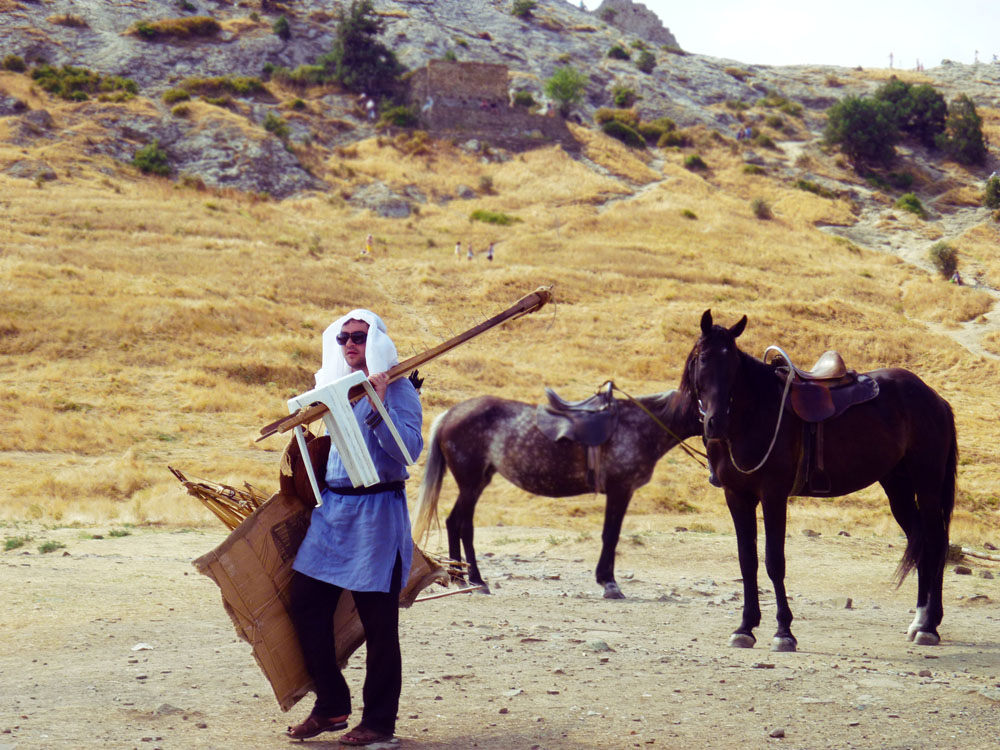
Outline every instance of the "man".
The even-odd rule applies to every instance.
[[[353,487],[335,446],[330,449],[321,504],[312,511],[310,526],[292,567],[296,572],[291,584],[291,609],[307,668],[315,685],[316,703],[304,722],[288,729],[289,738],[304,739],[346,728],[351,708],[350,691],[335,658],[333,616],[342,590],[351,591],[367,638],[367,653],[361,722],[339,740],[346,745],[365,745],[393,738],[402,680],[398,624],[398,598],[410,570],[413,547],[404,484],[408,476],[405,460],[389,429],[368,397],[355,402],[353,409],[381,482],[371,487]],[[315,375],[318,387],[358,370],[365,372],[413,459],[422,451],[422,410],[418,394],[412,383],[405,378],[389,383],[387,371],[398,362],[396,349],[381,318],[367,310],[353,310],[330,326],[323,334],[323,365]]]

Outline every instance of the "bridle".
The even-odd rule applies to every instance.
[[[723,439],[726,444],[730,462],[740,473],[747,475],[755,473],[767,462],[775,446],[793,377],[789,376],[786,380],[775,428],[767,451],[759,463],[751,469],[743,469],[737,462],[733,454],[731,441],[727,438]],[[699,412],[703,426],[705,413],[703,402],[697,392],[697,378],[692,377],[691,381],[694,387]],[[729,400],[726,407],[725,416],[729,416],[732,408],[733,394],[731,388]]]

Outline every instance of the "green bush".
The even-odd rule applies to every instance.
[[[729,67],[724,70],[725,73],[742,82],[747,78],[752,76],[749,72],[742,69],[737,68],[733,67]]]
[[[527,18],[532,16],[532,11],[537,7],[537,3],[533,0],[514,0],[511,9],[511,15],[520,18]]]
[[[23,58],[15,54],[8,54],[4,56],[2,63],[2,69],[13,72],[26,72],[27,67]]]
[[[288,40],[291,36],[291,26],[287,17],[283,13],[279,18],[275,20],[272,26],[273,33],[283,40]]]
[[[190,93],[183,89],[169,89],[162,94],[162,101],[167,105],[190,100]]]
[[[767,220],[772,219],[773,215],[769,205],[764,199],[758,197],[751,200],[751,211],[756,218],[763,220]]]
[[[264,72],[274,80],[291,87],[302,87],[324,83],[330,79],[323,65],[300,65],[291,70],[287,68],[265,63]]]
[[[776,130],[782,130],[785,124],[783,118],[779,115],[768,115],[765,120],[765,125]]]
[[[167,154],[159,145],[159,140],[155,138],[153,142],[142,148],[137,151],[132,161],[132,165],[136,167],[145,174],[154,174],[162,176],[168,176],[171,170],[169,164]]]
[[[690,145],[690,138],[682,131],[676,130],[672,130],[661,135],[657,142],[657,148],[664,148],[673,147],[682,148]]]
[[[281,117],[273,112],[268,112],[263,122],[263,128],[277,137],[283,140],[287,138],[290,134],[290,129],[286,121]]]
[[[470,213],[470,220],[483,222],[503,226],[507,226],[523,220],[504,213],[480,209]]]
[[[681,212],[681,217],[692,220],[696,220],[697,216],[694,212],[689,209],[683,209]]]
[[[601,128],[604,133],[618,140],[631,147],[644,149],[646,145],[646,141],[638,131],[620,120],[613,119],[602,124]]]
[[[982,130],[982,121],[972,100],[965,94],[960,94],[949,107],[944,132],[937,135],[936,141],[938,146],[943,149],[956,161],[965,165],[980,165],[986,162],[987,149]]]
[[[18,536],[16,537],[6,537],[4,543],[4,550],[8,551],[19,548],[32,541],[32,537],[28,536]]]
[[[766,174],[766,170],[762,167],[758,165],[754,164],[745,164],[742,169],[743,173],[753,175],[761,175]]]
[[[395,106],[387,109],[381,113],[380,120],[380,124],[385,125],[404,128],[410,128],[415,127],[418,123],[418,118],[416,114],[410,107],[404,106]]]
[[[45,554],[53,552],[59,549],[63,549],[67,546],[64,543],[52,540],[42,543],[38,548],[38,552]]]
[[[708,169],[707,165],[700,155],[696,154],[690,154],[684,158],[684,167],[691,171],[703,171]]]
[[[636,67],[642,72],[650,75],[656,66],[656,56],[649,51],[644,49],[640,51],[640,52],[636,61]]]
[[[958,268],[959,264],[958,253],[956,249],[944,241],[939,241],[932,246],[929,251],[930,260],[944,278],[949,279]]]
[[[614,44],[608,51],[606,56],[612,59],[631,60],[631,53],[620,44]]]
[[[927,218],[927,213],[919,199],[914,193],[910,192],[904,194],[898,198],[894,205],[896,207],[914,214],[922,218]]]
[[[196,94],[206,97],[219,96],[225,94],[236,96],[249,96],[266,91],[264,84],[260,78],[245,76],[220,76],[205,78],[191,78],[183,80],[180,87],[190,94]]]
[[[622,123],[635,130],[639,128],[639,117],[637,113],[630,109],[611,109],[602,107],[595,111],[594,117],[595,121],[598,125],[603,125],[608,122],[617,121]]]
[[[520,91],[516,91],[513,96],[513,106],[531,109],[536,103],[531,92],[522,90]]]
[[[813,181],[805,179],[798,179],[795,183],[796,188],[812,193],[824,198],[833,199],[837,198],[837,194]]]
[[[724,103],[726,107],[734,111],[744,111],[750,109],[751,105],[748,103],[738,100],[728,100]]]
[[[676,127],[675,123],[668,118],[658,118],[657,120],[646,123],[640,123],[637,129],[640,134],[645,138],[648,143],[658,143],[659,139],[665,134],[673,131]]]
[[[84,101],[95,94],[104,99],[114,94],[122,95],[119,100],[130,98],[138,93],[138,86],[133,80],[116,76],[104,76],[86,69],[67,65],[58,68],[44,64],[32,70],[31,76],[41,88],[52,94],[71,101]]]
[[[777,150],[777,146],[771,137],[764,133],[757,133],[752,139],[754,144],[762,148],[766,148],[772,150]]]
[[[612,91],[612,98],[613,102],[617,108],[630,108],[637,100],[636,92],[630,88],[622,86],[616,86]]]
[[[191,113],[191,109],[189,105],[184,103],[174,105],[171,110],[171,114],[176,117],[180,118],[184,118],[188,117]]]
[[[89,24],[84,18],[78,15],[69,13],[63,13],[50,16],[47,20],[51,23],[58,25],[74,28],[88,28]]]
[[[994,176],[987,181],[984,191],[983,198],[983,206],[990,208],[1000,208],[1000,177]]]
[[[827,124],[823,135],[828,145],[838,145],[857,168],[866,163],[888,163],[895,157],[894,143],[900,138],[893,105],[885,101],[866,97],[847,96],[827,109]]]
[[[555,69],[553,75],[545,82],[544,91],[549,98],[558,103],[560,113],[564,116],[568,115],[572,105],[582,100],[588,81],[587,76],[570,66],[560,66]]]
[[[164,19],[157,21],[140,21],[133,27],[133,31],[141,37],[148,40],[153,40],[163,38],[173,38],[184,39],[194,37],[211,37],[219,33],[221,26],[216,19],[206,16],[195,16],[186,18]]]

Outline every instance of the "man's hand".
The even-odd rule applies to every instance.
[[[380,400],[385,403],[387,388],[389,381],[389,375],[385,372],[370,375],[368,379]],[[375,404],[369,395],[368,399],[373,409],[375,408]]]

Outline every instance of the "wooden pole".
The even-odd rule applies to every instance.
[[[551,287],[540,287],[532,293],[524,297],[505,311],[442,343],[395,366],[388,371],[389,382],[395,381],[429,361],[441,355],[463,343],[504,322],[537,311],[551,300]],[[298,425],[309,423],[322,417],[327,411],[326,405],[314,404],[262,427],[257,442],[278,433],[284,433]],[[365,390],[362,384],[349,389],[348,395],[349,401],[355,401],[365,395]]]

